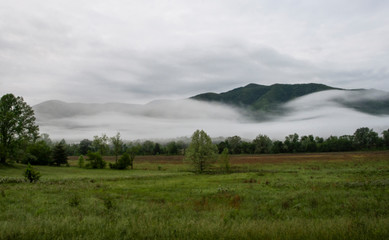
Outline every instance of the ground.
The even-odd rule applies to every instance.
[[[105,169],[101,170],[83,169],[76,167],[77,157],[70,158],[70,167],[34,166],[42,175],[40,182],[31,184],[23,181],[22,173],[26,166],[17,164],[12,167],[0,166],[0,239],[268,239],[389,239],[389,151],[355,153],[262,155],[231,156],[232,173],[224,173],[216,163],[211,173],[198,175],[192,172],[189,164],[182,161],[182,156],[144,156],[135,158],[134,170],[117,170]],[[108,156],[106,160],[113,161]]]

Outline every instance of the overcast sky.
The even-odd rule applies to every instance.
[[[343,88],[373,88],[389,91],[389,0],[307,0],[303,1],[293,0],[264,1],[258,0],[211,0],[207,1],[179,0],[166,1],[162,0],[111,0],[0,0],[0,95],[10,92],[24,97],[29,104],[36,104],[49,99],[56,99],[71,102],[111,102],[144,103],[157,99],[180,99],[208,91],[220,92],[251,83],[268,85],[276,83],[300,83],[315,82]]]

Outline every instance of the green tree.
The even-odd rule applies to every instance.
[[[225,170],[227,173],[230,172],[230,157],[229,152],[227,148],[225,148],[222,152],[219,157],[219,161],[221,168]]]
[[[80,141],[79,146],[79,150],[82,155],[86,155],[91,149],[92,145],[92,141],[91,141],[87,139],[82,139],[84,140]]]
[[[36,125],[35,120],[34,112],[30,106],[26,103],[24,101],[22,97],[16,97],[12,94],[5,94],[0,100],[0,163],[5,163],[8,158],[17,150],[19,143],[26,141],[35,141],[38,137],[39,127]]]
[[[214,162],[216,158],[217,148],[212,142],[211,138],[202,130],[196,130],[193,134],[191,139],[191,143],[186,151],[185,160],[192,162],[194,167],[196,171],[200,173],[204,172],[208,167],[209,169],[210,164]]]
[[[80,155],[78,159],[78,165],[81,169],[82,168],[85,166],[85,160],[83,156],[84,155]]]
[[[52,160],[52,156],[51,158],[52,153],[51,148],[45,141],[41,140],[34,143],[29,144],[26,150],[25,158],[21,161],[24,163],[29,163],[33,165],[47,165],[51,164]]]
[[[226,140],[227,145],[231,154],[240,154],[241,152],[242,145],[242,141],[241,137],[237,136],[232,136],[234,137],[228,137]],[[224,152],[224,149],[223,150]]]
[[[25,179],[29,181],[30,183],[35,182],[39,180],[41,176],[41,174],[37,171],[28,163],[27,169],[24,171],[24,175]]]
[[[378,142],[378,133],[374,132],[373,129],[370,129],[366,127],[364,127],[356,130],[353,136],[355,146],[359,149],[370,149],[376,147]]]
[[[99,152],[101,156],[104,156],[108,151],[108,138],[106,134],[102,134],[102,137],[94,136],[94,140],[92,142],[92,146],[95,152]]]
[[[272,143],[271,139],[267,136],[265,135],[261,135],[260,133],[253,141],[253,143],[255,147],[255,153],[270,153],[272,148]]]
[[[87,168],[91,168],[98,169],[96,168],[102,169],[106,167],[106,163],[102,158],[101,154],[98,152],[88,152],[87,157],[88,155],[88,160],[87,158],[88,163],[86,165]]]
[[[115,136],[110,138],[110,140],[113,146],[113,149],[115,157],[115,162],[117,165],[118,161],[118,156],[121,152],[123,148],[123,142],[120,137],[120,133],[118,132]]]
[[[56,144],[53,150],[53,164],[59,166],[62,164],[68,164],[68,159],[65,147],[63,143],[61,142],[57,144]]]
[[[383,139],[385,147],[387,147],[388,149],[389,145],[389,129],[382,132],[383,136]]]
[[[135,156],[134,154],[130,154],[127,152],[126,152],[119,158],[118,162],[113,164],[111,163],[109,164],[110,168],[115,169],[125,169],[129,167],[127,166],[131,166],[131,169],[133,169],[133,161]]]

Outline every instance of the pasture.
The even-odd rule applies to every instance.
[[[389,151],[370,152],[262,155],[239,155],[231,156],[232,173],[226,173],[215,164],[211,171],[206,174],[194,174],[191,170],[191,164],[182,162],[182,156],[136,156],[133,170],[83,169],[77,167],[77,157],[70,158],[70,167],[34,166],[42,175],[40,182],[30,184],[24,181],[22,175],[25,165],[16,164],[12,167],[0,166],[0,239],[389,239]],[[105,160],[114,161],[111,156]]]

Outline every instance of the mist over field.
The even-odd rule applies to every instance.
[[[227,137],[236,135],[249,139],[253,139],[259,134],[265,134],[274,139],[282,139],[289,134],[296,133],[303,135],[312,134],[316,136],[327,137],[331,135],[341,136],[347,134],[353,134],[356,129],[362,127],[369,127],[380,133],[388,128],[389,115],[375,115],[363,113],[345,106],[345,104],[368,99],[378,99],[387,98],[387,94],[374,90],[362,92],[330,90],[307,95],[288,102],[282,106],[284,113],[280,115],[273,115],[264,112],[268,120],[259,122],[251,117],[248,111],[241,108],[220,104],[191,100],[170,100],[154,101],[145,105],[123,104],[118,103],[102,104],[89,104],[75,103],[69,104],[57,101],[50,101],[34,106],[41,133],[48,133],[52,139],[65,139],[71,141],[77,141],[105,133],[111,137],[119,131],[125,140],[150,139],[169,139],[181,137],[189,137],[197,129],[203,129],[212,137]]]

